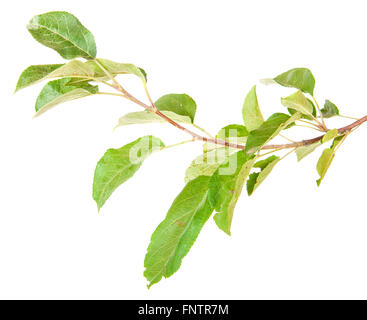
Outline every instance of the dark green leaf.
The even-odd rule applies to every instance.
[[[226,162],[220,165],[211,178],[209,186],[209,199],[211,204],[215,209],[217,213],[214,218],[215,221],[218,227],[229,235],[231,227],[234,209],[237,202],[242,191],[243,186],[249,174],[254,162],[254,159],[253,155],[247,155],[243,149],[231,155]]]
[[[71,78],[64,78],[49,82],[45,86],[40,93],[36,101],[35,110],[36,108],[36,117],[52,107],[61,103],[88,96],[94,94],[98,92],[98,86],[93,86],[88,83],[81,83],[77,85],[70,84]]]
[[[78,57],[89,59],[92,59],[96,57],[96,46],[94,38],[90,31],[83,26],[75,16],[67,12],[55,11],[33,17],[27,27],[34,38],[42,44],[55,50],[65,59],[72,59]]]
[[[38,82],[45,78],[54,71],[64,65],[62,64],[50,64],[48,65],[33,65],[24,70],[20,76],[17,83],[15,92],[26,87]]]
[[[262,170],[259,172],[255,172],[250,175],[248,180],[247,183],[247,191],[249,195],[253,195],[252,194],[259,186],[271,172],[275,165],[280,161],[279,157],[273,155],[269,157],[254,164],[253,168],[259,168]]]
[[[321,109],[322,114],[324,118],[328,118],[339,115],[339,110],[335,104],[328,100],[325,100],[324,106],[325,107]]]
[[[196,103],[191,97],[186,94],[167,94],[158,99],[155,103],[155,105],[159,111],[170,111],[183,116],[189,116],[194,123],[194,119],[196,111]]]
[[[93,186],[93,198],[96,202],[99,210],[117,187],[133,176],[140,167],[145,159],[153,152],[159,150],[164,147],[164,143],[159,139],[152,136],[144,136],[118,149],[108,149],[102,158],[98,162],[95,170]]]
[[[253,87],[249,92],[246,97],[243,106],[242,113],[245,125],[249,131],[251,131],[257,129],[264,121],[264,119],[261,113],[258,102],[256,92],[256,86],[253,86]]]
[[[314,77],[309,69],[305,68],[295,68],[281,74],[274,78],[274,81],[283,86],[296,88],[306,93],[313,95],[315,85],[315,81]]]
[[[208,189],[209,177],[200,176],[189,182],[175,200],[169,210],[165,219],[157,228],[152,236],[145,259],[144,264],[146,268],[144,274],[149,282],[149,287],[158,282],[164,277],[167,278],[176,272],[181,265],[182,261],[194,243],[203,226],[210,216],[213,211],[213,209],[208,200]]]
[[[257,152],[260,148],[277,135],[285,128],[286,128],[296,120],[300,118],[301,114],[298,112],[291,116],[282,113],[278,113],[272,116],[267,120],[257,129],[251,132],[248,136],[245,151],[248,153],[253,153]]]

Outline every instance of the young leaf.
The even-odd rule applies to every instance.
[[[155,103],[155,105],[159,111],[170,111],[183,116],[187,116],[191,118],[193,123],[196,111],[196,103],[191,97],[186,94],[167,94],[158,99]]]
[[[313,102],[308,97],[307,99],[312,106],[312,116],[308,116],[304,114],[300,117],[303,119],[312,120],[317,117],[317,110]],[[288,112],[292,115],[297,112],[295,109],[289,108],[288,107]]]
[[[96,46],[94,38],[91,32],[83,26],[75,16],[67,12],[57,11],[39,15],[32,18],[27,27],[32,36],[40,43],[57,51],[64,59],[72,59],[77,57],[81,57],[87,59],[92,59],[96,57]]]
[[[317,171],[320,177],[317,181],[317,185],[320,186],[321,182],[323,179],[327,171],[330,166],[333,159],[335,155],[334,150],[330,149],[331,148],[326,148],[323,152],[321,156],[318,161],[317,166]]]
[[[176,272],[181,265],[182,261],[194,243],[203,226],[210,216],[213,211],[213,209],[208,200],[208,186],[210,177],[200,176],[188,183],[174,201],[169,210],[166,217],[153,233],[147,252],[144,263],[145,269],[144,275],[149,282],[149,287],[158,282],[164,277],[167,278]]]
[[[313,75],[309,69],[305,68],[295,68],[281,74],[274,78],[274,81],[283,86],[296,88],[306,93],[313,95],[315,84],[315,80]]]
[[[158,123],[163,123],[167,122],[166,120],[152,112],[148,111],[141,111],[139,112],[135,112],[129,113],[125,115],[120,118],[117,126],[123,126],[127,125],[136,124]],[[179,115],[173,112],[167,111],[162,111],[162,113],[169,117],[171,119],[177,122],[191,124],[192,122],[190,117],[186,116]]]
[[[310,116],[312,117],[313,113],[313,106],[310,102],[304,95],[301,91],[298,91],[293,94],[285,98],[281,98],[281,103],[286,107],[300,112],[305,115]]]
[[[229,235],[231,227],[234,210],[236,204],[242,191],[243,186],[249,174],[255,160],[254,159],[253,155],[247,155],[243,149],[231,155],[226,162],[220,165],[211,178],[209,185],[209,199],[211,204],[215,209],[217,213],[214,218],[216,223],[219,228]]]
[[[37,112],[35,116],[38,116],[52,107],[61,103],[88,96],[94,94],[98,92],[98,86],[93,86],[88,83],[81,83],[77,85],[70,83],[71,78],[64,78],[48,82],[45,86],[41,91],[36,101],[35,108]]]
[[[210,151],[206,152],[194,159],[186,171],[185,178],[185,183],[186,183],[202,175],[205,176],[212,176],[219,166],[221,164],[226,161],[231,154],[238,150],[231,148],[223,147],[221,148],[217,148]]]
[[[108,149],[104,155],[97,164],[95,171],[93,185],[93,198],[96,202],[99,210],[117,187],[133,176],[140,167],[145,159],[153,152],[159,150],[164,147],[164,143],[158,138],[151,136],[144,136],[118,149]]]
[[[335,104],[328,100],[325,100],[324,106],[325,107],[321,109],[322,114],[324,118],[329,118],[334,116],[339,115],[339,110]]]
[[[327,132],[323,137],[322,139],[322,143],[324,143],[333,139],[338,136],[338,130],[336,129],[332,129],[328,131]]]
[[[318,147],[322,144],[321,141],[319,141],[310,145],[304,146],[297,148],[295,152],[296,152],[297,160],[300,161],[305,157],[311,153]]]
[[[20,76],[17,83],[15,92],[38,82],[44,79],[45,78],[54,71],[64,65],[62,64],[49,64],[47,65],[33,65],[24,70]]]
[[[298,112],[291,116],[282,113],[278,113],[270,117],[257,129],[251,132],[250,133],[247,139],[246,147],[245,149],[246,153],[253,153],[257,152],[260,148],[277,135],[284,129],[291,125],[296,120],[300,118],[301,114]]]
[[[319,187],[325,175],[331,164],[331,163],[335,156],[335,150],[336,148],[342,140],[344,136],[343,134],[342,136],[338,136],[334,138],[333,142],[331,147],[324,150],[321,156],[318,161],[316,168],[320,177],[316,182]]]
[[[247,191],[249,196],[251,195],[265,179],[271,172],[274,167],[280,160],[280,158],[276,156],[271,156],[266,159],[260,161],[254,164],[253,168],[259,168],[262,170],[259,172],[255,172],[251,174],[250,174],[249,178],[247,182]]]
[[[146,73],[143,69],[136,66],[132,64],[124,63],[118,63],[110,60],[104,59],[98,59],[98,62],[109,72],[113,75],[124,74],[131,74],[135,75],[141,79],[146,84]],[[100,67],[95,61],[88,61],[84,63],[94,69],[94,77],[99,78],[105,78],[106,76],[105,72]]]
[[[264,119],[261,113],[258,102],[256,92],[256,86],[253,86],[253,87],[249,92],[246,97],[244,101],[242,112],[244,123],[248,130],[251,131],[257,129],[264,121]]]

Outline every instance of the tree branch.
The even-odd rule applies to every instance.
[[[172,125],[181,130],[192,136],[193,140],[201,141],[229,147],[241,150],[245,150],[245,146],[243,145],[232,143],[225,141],[225,140],[202,136],[186,128],[180,124],[176,122],[161,112],[157,109],[152,106],[147,105],[133,96],[129,93],[117,82],[113,86],[114,88],[122,93],[124,98],[126,98],[135,103],[141,106],[147,110],[156,114],[165,120]],[[263,146],[260,150],[272,149],[276,149],[278,150],[310,145],[321,140],[325,136],[323,135],[310,139],[286,144],[271,144]],[[338,129],[339,134],[345,133],[350,131],[354,128],[358,126],[367,121],[367,115],[344,127]]]

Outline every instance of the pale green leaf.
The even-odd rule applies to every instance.
[[[312,106],[312,116],[307,115],[303,114],[302,114],[301,118],[304,119],[311,120],[313,121],[317,116],[317,110],[313,102],[308,97],[307,99]],[[297,112],[295,109],[289,108],[288,107],[288,112],[292,115]]]
[[[309,69],[305,68],[295,68],[281,74],[274,78],[274,81],[283,86],[296,88],[306,93],[313,95],[315,84],[315,80],[313,75]]]
[[[274,167],[280,160],[280,158],[276,156],[271,156],[266,159],[260,161],[254,164],[253,168],[259,168],[262,170],[259,172],[255,172],[250,175],[248,180],[247,183],[247,189],[248,195],[252,195],[252,194],[259,186],[271,172]]]
[[[151,136],[144,136],[118,149],[108,149],[101,159],[98,162],[95,170],[93,186],[93,198],[96,202],[99,210],[117,187],[133,176],[140,167],[145,159],[153,152],[159,150],[164,147],[164,143],[158,138]]]
[[[46,65],[33,65],[24,70],[20,76],[17,83],[15,93],[19,90],[29,86],[40,81],[41,81],[54,71],[59,68],[63,66],[63,64],[50,64]]]
[[[339,115],[339,110],[335,104],[328,100],[325,100],[324,106],[325,107],[321,109],[322,114],[324,118],[328,118]]]
[[[78,57],[89,59],[92,59],[96,57],[96,46],[94,38],[91,32],[83,26],[75,16],[67,12],[56,11],[35,16],[32,18],[27,27],[29,31],[36,40],[42,44],[55,50],[65,59],[72,59]]]
[[[210,202],[215,209],[217,213],[214,218],[215,221],[218,227],[229,235],[230,233],[234,210],[236,204],[242,191],[243,186],[249,174],[255,160],[252,155],[247,155],[243,149],[231,155],[226,162],[220,165],[211,178],[209,190],[209,198]]]
[[[166,217],[153,233],[147,252],[144,263],[145,269],[144,275],[149,282],[149,287],[158,282],[164,277],[167,278],[176,272],[181,265],[182,261],[194,243],[203,226],[210,216],[213,211],[213,209],[208,200],[208,185],[210,177],[200,176],[188,183],[174,201],[169,210]]]
[[[281,98],[281,103],[286,107],[300,112],[305,115],[310,116],[312,117],[314,108],[313,109],[313,105],[310,102],[304,95],[301,91],[298,91],[293,94],[285,98]]]
[[[256,86],[253,86],[253,87],[249,92],[246,97],[244,101],[242,112],[244,123],[248,130],[251,131],[257,129],[264,121],[264,119],[262,115],[260,110],[256,93]]]
[[[291,125],[295,120],[300,119],[301,113],[297,112],[297,113],[291,116],[282,113],[278,113],[272,116],[267,120],[257,129],[251,132],[248,136],[245,151],[248,153],[254,153],[261,149],[264,145],[276,136],[284,129]]]
[[[320,177],[317,181],[317,185],[319,186],[331,164],[332,161],[335,155],[334,150],[328,148],[324,150],[321,156],[318,161],[316,168],[317,168],[317,171]]]
[[[155,103],[155,105],[159,111],[170,111],[183,116],[187,116],[191,118],[193,123],[196,111],[196,103],[191,97],[186,94],[167,94],[158,99]]]
[[[324,143],[333,139],[338,136],[338,129],[330,129],[332,130],[328,130],[325,135],[324,135],[322,139],[322,143]]]
[[[136,112],[129,113],[123,116],[119,119],[117,127],[122,126],[134,124],[160,123],[168,122],[161,117],[150,111],[140,111]],[[192,122],[190,117],[186,116],[179,115],[173,112],[167,111],[162,111],[162,113],[168,117],[176,122],[191,124]]]
[[[331,163],[335,156],[336,147],[340,144],[344,137],[344,135],[342,135],[334,138],[333,142],[330,148],[325,149],[322,154],[318,161],[316,168],[320,178],[316,181],[318,186],[320,185],[325,176],[325,175],[331,164]]]
[[[65,102],[84,97],[94,94],[98,92],[98,86],[93,86],[87,83],[80,83],[79,85],[75,85],[68,83],[72,78],[65,78],[48,82],[41,91],[36,101],[35,108],[37,112],[35,116],[38,116],[44,112],[48,110],[54,106]]]
[[[296,149],[296,152],[297,160],[300,161],[305,157],[314,151],[318,147],[322,144],[321,141],[319,141],[309,145],[300,147]]]
[[[238,150],[231,148],[223,147],[221,148],[217,148],[210,151],[206,152],[194,159],[186,171],[185,178],[186,183],[202,175],[205,176],[212,176],[219,166],[221,164],[226,161],[231,154]]]
[[[109,79],[105,72],[95,63],[97,62],[91,60],[84,62],[75,59],[66,64],[54,65],[39,65],[31,66],[24,71],[19,78],[16,90],[35,84],[48,79],[57,78],[73,78],[68,84],[74,84],[96,80],[104,80]],[[104,59],[99,59],[99,60],[108,72],[113,76],[121,74],[132,74],[137,76],[145,82],[145,73],[142,72],[142,69],[130,64],[123,64]]]
[[[125,63],[120,63],[112,61],[107,59],[103,59],[99,58],[98,61],[110,74],[114,76],[120,74],[131,74],[139,77],[145,84],[146,80],[146,74],[144,70],[138,67],[133,64]],[[104,70],[94,61],[88,61],[84,63],[94,70],[94,77],[98,78],[102,78],[106,77]]]

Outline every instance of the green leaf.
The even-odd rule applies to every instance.
[[[247,155],[243,149],[231,155],[226,162],[220,165],[211,178],[209,185],[209,199],[211,204],[215,209],[217,213],[214,218],[216,223],[219,228],[229,235],[231,227],[234,209],[242,190],[244,184],[255,160],[254,159],[253,155]]]
[[[324,150],[321,156],[318,161],[317,166],[317,171],[320,177],[317,181],[317,185],[320,186],[321,182],[330,166],[333,159],[335,155],[334,150],[328,148]]]
[[[191,118],[193,123],[196,111],[196,103],[191,97],[186,94],[167,94],[158,99],[155,103],[155,105],[159,111],[170,111],[183,116],[187,116]]]
[[[231,124],[224,127],[217,133],[216,138],[219,139],[235,144],[244,144],[246,141],[249,134],[249,132],[245,126],[236,124]],[[213,150],[215,149],[222,148],[224,147],[218,144],[208,142],[203,144],[203,153],[208,152]],[[234,148],[229,148],[232,149]]]
[[[140,167],[145,159],[153,152],[159,150],[164,147],[164,143],[158,138],[151,136],[144,136],[118,149],[108,149],[101,159],[98,162],[95,170],[93,186],[93,198],[96,202],[99,210],[117,187],[133,176]]]
[[[152,112],[148,111],[142,111],[136,112],[129,113],[120,118],[117,127],[122,126],[134,124],[160,123],[166,123],[167,121]],[[167,116],[171,119],[177,122],[191,124],[192,122],[190,117],[186,116],[179,115],[173,112],[167,111],[162,111],[163,114]]]
[[[247,139],[246,147],[245,149],[246,153],[254,153],[258,151],[264,145],[272,139],[296,120],[300,118],[301,114],[298,112],[291,116],[282,113],[278,113],[273,115],[268,119],[257,129],[251,132],[250,133]]]
[[[219,166],[221,164],[226,161],[231,154],[237,151],[237,149],[223,147],[221,148],[217,148],[201,155],[194,159],[186,171],[185,178],[185,183],[186,183],[202,175],[205,176],[212,176]]]
[[[317,117],[317,110],[313,102],[308,97],[307,99],[312,106],[312,116],[308,116],[304,114],[300,117],[303,119],[312,120]],[[295,109],[289,108],[288,107],[288,112],[292,115],[297,112]]]
[[[41,91],[36,101],[35,108],[37,112],[35,116],[38,116],[52,107],[61,103],[88,96],[94,94],[98,92],[98,86],[93,86],[88,83],[81,83],[77,85],[70,84],[69,82],[72,78],[65,78],[56,80],[47,83]]]
[[[208,200],[208,191],[209,177],[200,176],[188,183],[174,201],[169,210],[166,217],[153,233],[147,252],[144,263],[145,269],[144,275],[149,282],[149,287],[158,282],[164,277],[167,278],[176,272],[181,265],[182,261],[194,243],[203,226],[210,216],[213,211],[213,209]]]
[[[297,160],[300,161],[305,157],[311,153],[318,147],[322,144],[321,141],[319,141],[309,145],[300,147],[296,149],[296,152]]]
[[[345,136],[345,134],[343,134],[339,136],[335,138],[334,138],[333,142],[331,146],[331,150],[332,149],[334,150],[337,146],[343,139]]]
[[[325,107],[321,109],[322,114],[324,118],[328,118],[339,115],[339,110],[335,104],[328,100],[325,100],[324,106]]]
[[[18,91],[18,86],[22,86],[19,89],[38,83],[47,79],[56,78],[73,78],[73,83],[75,79],[81,82],[86,82],[91,80],[94,76],[94,70],[88,65],[78,60],[72,60],[66,64],[56,65],[39,65],[31,66],[24,71],[20,77],[18,82],[17,89]],[[68,83],[71,84],[72,80]]]
[[[50,64],[46,65],[33,65],[24,70],[20,76],[17,83],[15,93],[19,90],[29,86],[42,80],[45,78],[54,71],[64,65],[62,64]]]
[[[313,95],[315,84],[315,80],[313,75],[309,69],[305,68],[294,68],[275,77],[274,80],[279,84],[286,87],[291,87],[296,88],[306,93]]]
[[[251,195],[265,179],[271,172],[274,167],[280,160],[280,158],[276,156],[271,156],[266,159],[260,161],[254,164],[253,168],[259,168],[262,170],[259,172],[255,172],[251,174],[250,174],[249,178],[247,182],[247,191],[249,196]]]
[[[313,106],[310,102],[304,95],[301,91],[298,91],[293,94],[285,98],[281,98],[281,103],[286,107],[300,112],[305,115],[312,117],[313,113]]]
[[[96,80],[104,80],[108,78],[102,69],[97,65],[95,61],[89,61],[83,62],[79,60],[72,60],[66,64],[46,65],[39,65],[31,66],[22,73],[18,81],[16,91],[23,88],[45,80],[55,78],[72,78],[68,84],[74,84]],[[132,74],[138,76],[145,84],[145,72],[141,71],[142,69],[130,64],[123,64],[104,59],[99,59],[100,63],[114,76],[121,74]]]
[[[146,74],[144,70],[132,64],[124,63],[119,63],[106,59],[100,59],[99,57],[98,61],[105,69],[113,75],[124,74],[130,74],[135,75],[141,79],[146,84]],[[95,61],[88,61],[84,63],[93,69],[94,69],[94,76],[97,78],[103,78],[107,75],[105,73]]]
[[[242,112],[244,123],[248,130],[251,131],[257,129],[264,121],[264,119],[261,113],[258,102],[256,92],[256,86],[253,86],[253,87],[249,92],[246,97],[244,101]]]
[[[344,135],[341,135],[334,138],[331,148],[328,148],[324,150],[321,156],[318,161],[316,168],[320,177],[316,182],[319,187],[321,183],[325,176],[325,175],[331,164],[331,163],[335,156],[335,152],[336,148],[344,138]]]
[[[216,138],[225,140],[225,139],[233,137],[246,137],[249,135],[249,131],[248,130],[245,126],[237,124],[231,124],[224,127],[220,130],[216,136]]]
[[[328,131],[327,132],[323,137],[322,140],[322,143],[324,143],[333,139],[338,136],[338,129],[332,129]]]
[[[32,18],[27,27],[32,36],[40,43],[57,51],[64,59],[72,59],[78,57],[89,59],[92,59],[96,57],[96,46],[94,38],[91,32],[83,26],[75,16],[67,12],[56,11],[35,16]]]

